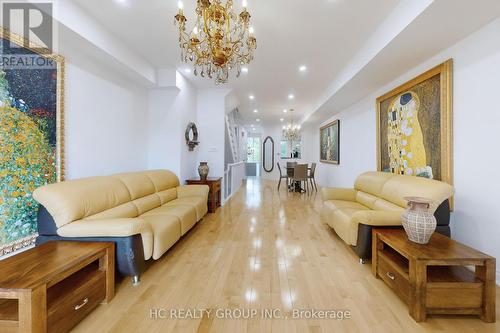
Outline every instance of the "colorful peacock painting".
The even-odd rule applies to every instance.
[[[36,220],[38,208],[37,202],[32,198],[32,193],[37,187],[57,181],[58,175],[58,137],[57,132],[58,120],[58,73],[59,67],[53,68],[34,68],[30,69],[22,68],[0,68],[0,252],[10,252],[6,248],[19,241],[35,235],[37,229]],[[34,55],[32,51],[21,48],[20,52]],[[5,49],[1,48],[4,56]]]

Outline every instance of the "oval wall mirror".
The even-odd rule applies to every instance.
[[[269,136],[264,140],[263,145],[263,169],[267,172],[269,173],[273,171],[274,167],[274,143],[273,139]]]

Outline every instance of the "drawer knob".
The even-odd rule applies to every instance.
[[[386,273],[387,277],[388,277],[392,280],[395,280],[395,275],[393,273],[389,272]]]
[[[89,301],[89,299],[87,298],[85,298],[82,303],[74,306],[74,310],[76,311],[80,309],[86,305]]]

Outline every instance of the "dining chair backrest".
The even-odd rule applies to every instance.
[[[294,169],[297,164],[297,162],[287,162],[286,167],[287,174],[290,178],[294,176]]]
[[[316,166],[316,163],[312,163],[311,166],[310,177],[314,178]]]
[[[280,178],[283,178],[283,176],[280,164],[278,162],[277,165],[279,172]]]
[[[307,181],[308,177],[308,173],[307,175],[308,169],[308,165],[306,164],[299,164],[295,166],[294,170],[294,174],[293,179],[297,181]]]

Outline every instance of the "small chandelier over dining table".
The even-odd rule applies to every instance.
[[[299,141],[301,137],[300,132],[301,127],[299,124],[295,124],[294,122],[293,113],[294,109],[290,109],[291,118],[291,122],[287,125],[283,126],[283,135],[284,139],[291,142],[295,141]]]
[[[249,26],[251,16],[247,9],[247,0],[243,0],[243,9],[238,16],[233,10],[233,0],[227,0],[224,5],[223,0],[197,0],[196,13],[196,22],[191,32],[186,32],[186,23],[187,19],[184,14],[182,1],[178,2],[179,11],[175,18],[175,22],[179,29],[179,45],[181,49],[181,61],[186,62],[193,62],[195,76],[199,73],[202,77],[215,78],[216,83],[228,83],[230,70],[236,69],[236,77],[240,76],[242,66],[249,64],[253,59],[253,53],[257,45],[256,39],[253,35],[253,28]]]

